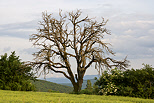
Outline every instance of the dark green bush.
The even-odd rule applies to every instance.
[[[30,79],[35,80],[35,76],[34,78],[32,71],[31,73],[32,68],[25,65],[24,64],[24,63],[20,61],[19,57],[15,56],[15,52],[12,52],[12,53],[8,58],[6,52],[5,54],[1,56],[0,61],[0,89],[6,90],[25,91],[30,91],[35,90],[35,86],[31,84]]]
[[[96,81],[95,86],[95,91],[97,94],[104,95],[112,95],[129,96],[133,97],[148,98],[154,98],[154,68],[153,68],[149,65],[144,65],[144,67],[140,69],[136,69],[127,70],[122,72],[122,71],[116,69],[116,68],[111,70],[110,72],[106,71],[103,72],[101,77]]]

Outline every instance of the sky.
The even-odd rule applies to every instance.
[[[3,55],[4,53],[8,53],[8,56],[12,51],[16,51],[16,54],[19,55],[23,62],[24,61],[33,60],[32,52],[33,54],[36,50],[32,44],[29,40],[29,36],[34,33],[37,33],[37,29],[39,28],[38,22],[42,20],[42,12],[46,11],[53,14],[57,15],[60,9],[62,9],[64,13],[77,10],[77,9],[81,9],[83,16],[95,17],[98,22],[102,16],[105,20],[109,20],[107,24],[107,29],[111,31],[111,35],[107,36],[104,36],[104,42],[111,43],[113,51],[116,52],[116,56],[112,58],[120,60],[124,59],[127,55],[127,59],[130,61],[130,65],[129,69],[133,68],[135,69],[139,69],[143,67],[142,63],[149,64],[154,66],[154,11],[153,13],[154,8],[153,3],[154,5],[154,0],[0,0],[0,55]],[[97,71],[92,67],[86,72],[86,75],[96,75]],[[61,75],[53,74],[47,77],[60,77]]]

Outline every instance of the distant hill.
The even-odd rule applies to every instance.
[[[62,93],[68,93],[73,91],[73,88],[68,86],[58,84],[43,80],[38,80],[34,82],[32,80],[32,85],[33,83],[36,87],[37,91],[44,92],[48,92],[48,90],[58,91]]]
[[[59,78],[55,78],[51,77],[52,78],[47,78],[45,79],[41,78],[39,79],[49,81],[55,83],[62,84],[65,83],[63,84],[70,83],[71,83],[69,79],[68,81],[68,79],[64,77],[62,78],[63,77]],[[86,80],[91,80],[95,78],[96,76],[98,79],[98,75],[85,75],[83,79]]]
[[[42,80],[48,81],[59,84],[66,86],[73,87],[73,86],[70,81],[66,78],[65,77],[61,78],[56,78],[50,77],[52,78],[45,78],[47,79],[39,78]],[[99,78],[99,76],[97,75],[85,75],[83,79],[84,79],[82,86],[82,89],[85,89],[86,88],[87,80],[91,80],[92,85],[97,81],[93,79],[96,77]],[[73,88],[72,89],[73,91]]]
[[[45,79],[41,78],[41,80],[45,80],[48,81],[59,84],[62,83],[71,83],[69,79],[68,81],[68,79],[64,77],[62,78],[63,77],[57,78],[56,78],[50,77],[52,78],[47,78]]]
[[[82,89],[85,89],[87,84],[87,81],[88,80],[90,80],[93,87],[93,84],[97,81],[93,79],[87,79],[87,80],[84,80],[82,85]],[[72,87],[74,86],[70,83],[61,83],[59,84]]]

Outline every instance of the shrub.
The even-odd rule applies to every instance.
[[[32,71],[31,73],[32,68],[25,65],[24,64],[19,58],[19,56],[15,56],[15,52],[12,52],[12,53],[8,58],[6,52],[5,54],[1,56],[0,61],[0,89],[7,90],[11,90],[24,91],[28,91],[35,90],[34,84],[33,86],[29,80],[31,80],[29,79],[35,80],[35,76],[34,78]]]
[[[144,65],[144,67],[143,68],[134,70],[135,69],[127,70],[122,72],[122,71],[116,69],[116,68],[111,70],[110,72],[106,71],[103,72],[101,77],[98,79],[97,80],[95,84],[95,91],[97,94],[104,95],[114,95],[129,96],[133,97],[148,98],[154,98],[154,68],[153,68],[149,65]]]

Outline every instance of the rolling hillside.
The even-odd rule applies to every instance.
[[[58,84],[43,80],[38,80],[34,82],[32,80],[32,85],[33,83],[36,87],[37,91],[44,92],[48,92],[50,90],[54,91],[58,91],[62,93],[68,93],[73,91],[73,88],[68,86]]]

